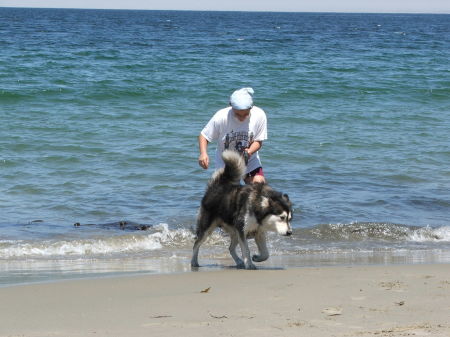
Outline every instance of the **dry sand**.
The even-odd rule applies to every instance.
[[[446,264],[424,265],[331,267],[249,271],[241,270],[227,270],[178,274],[68,281],[55,283],[0,288],[0,336],[173,336],[303,336],[307,337],[350,336],[450,336],[450,265]]]

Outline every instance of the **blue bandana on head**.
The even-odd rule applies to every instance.
[[[233,93],[230,97],[230,103],[233,109],[238,110],[243,110],[250,109],[253,105],[253,100],[252,95],[254,94],[254,90],[251,88],[243,88],[233,92]]]

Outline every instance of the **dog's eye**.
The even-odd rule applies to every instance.
[[[280,219],[284,221],[285,219],[286,221],[286,217],[287,216],[284,215],[280,216]]]

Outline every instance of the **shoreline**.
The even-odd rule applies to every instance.
[[[415,264],[411,265],[328,266],[285,269],[266,269],[254,271],[230,269],[174,274],[161,274],[70,280],[60,282],[19,285],[0,288],[0,298],[3,304],[0,309],[0,336],[84,336],[94,334],[98,336],[145,336],[150,333],[157,336],[210,336],[213,327],[219,336],[347,336],[450,336],[450,325],[448,318],[450,311],[450,269],[447,264]]]
[[[191,272],[189,252],[185,252],[179,257],[170,256],[126,257],[82,259],[32,260],[0,260],[0,288],[38,284],[53,283],[69,281],[162,275],[182,274]],[[450,252],[446,250],[442,251],[417,250],[413,251],[391,252],[393,251],[335,253],[331,252],[315,253],[296,255],[272,255],[269,260],[257,264],[258,270],[279,270],[313,268],[344,267],[396,266],[435,265],[450,264]],[[236,270],[235,263],[226,251],[223,255],[213,256],[208,253],[200,261],[201,267],[199,272]]]

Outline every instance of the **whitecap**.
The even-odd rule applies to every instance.
[[[409,241],[422,242],[434,241],[439,242],[450,242],[450,226],[434,227],[427,226],[416,230],[412,231],[408,238]]]
[[[76,257],[83,256],[83,257],[138,252],[161,249],[162,246],[157,237],[150,235],[124,235],[104,238],[75,240],[45,241],[11,242],[4,244],[0,248],[0,259],[14,258],[67,257]]]

